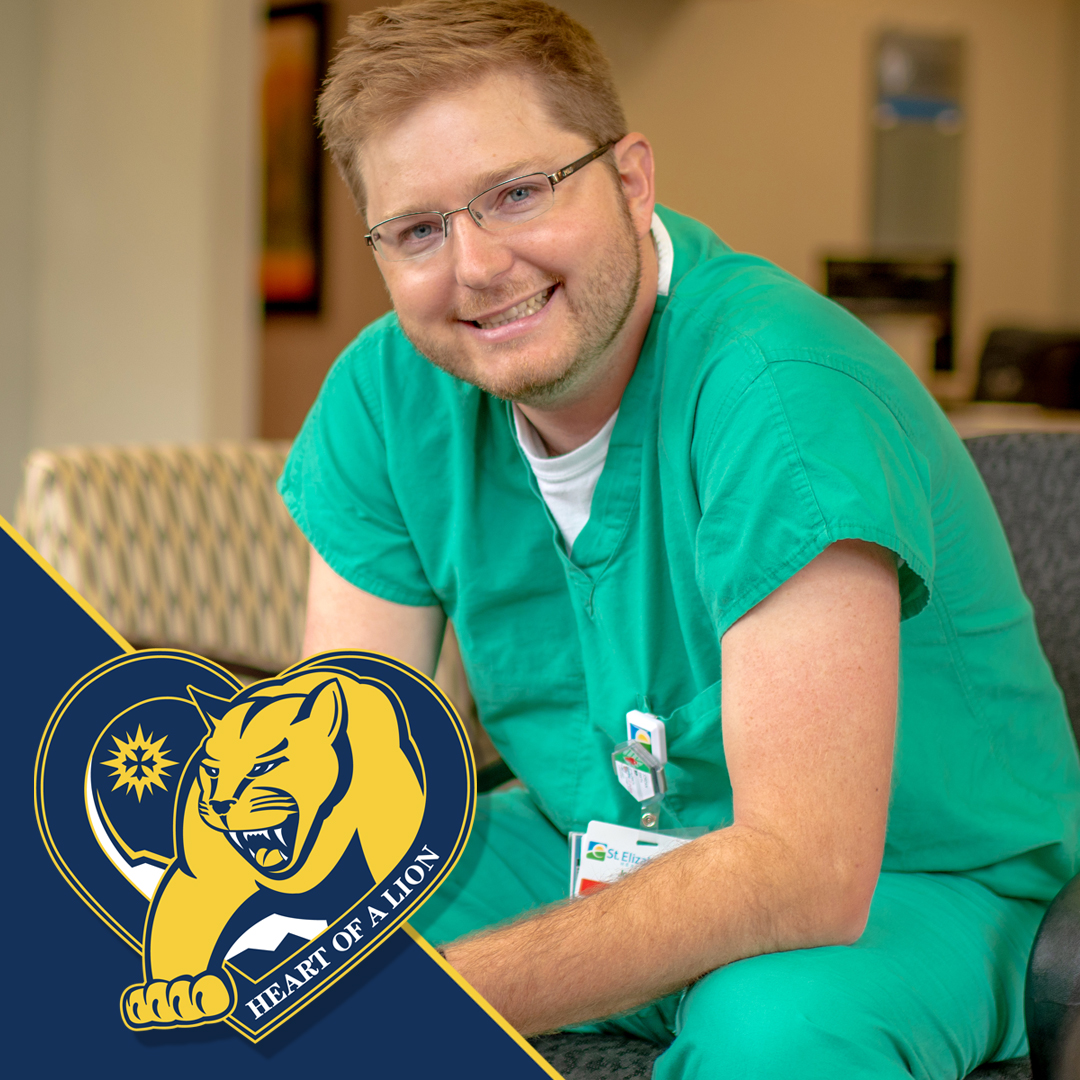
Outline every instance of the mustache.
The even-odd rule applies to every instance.
[[[562,278],[551,276],[537,282],[511,281],[472,294],[452,310],[449,317],[449,322],[464,321],[474,321],[478,318],[515,302],[520,302],[564,282]]]

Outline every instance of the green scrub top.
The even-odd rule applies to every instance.
[[[886,547],[897,555],[902,608],[900,700],[892,798],[884,860],[886,871],[962,871],[1004,895],[1048,900],[1076,869],[1080,769],[1062,698],[1047,664],[996,513],[973,462],[942,413],[906,365],[854,317],[763,259],[734,252],[700,223],[659,207],[675,249],[670,295],[659,297],[638,364],[623,397],[590,515],[569,556],[517,442],[509,405],[433,367],[409,344],[392,313],[366,328],[335,363],[292,451],[279,487],[295,521],[330,567],[364,591],[406,605],[440,605],[455,624],[479,716],[501,754],[557,829],[582,829],[591,818],[635,826],[640,808],[616,781],[610,761],[613,746],[626,738],[625,713],[634,707],[660,715],[667,725],[667,825],[719,827],[733,820],[720,717],[721,637],[734,622],[833,542],[854,537]]]

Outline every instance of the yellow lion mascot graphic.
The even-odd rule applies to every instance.
[[[403,710],[400,723],[392,689],[337,669],[316,666],[246,688],[227,701],[188,688],[209,732],[189,761],[178,790],[175,814],[176,856],[154,894],[144,937],[144,981],[125,990],[121,1003],[124,1020],[132,1028],[196,1025],[225,1018],[235,1005],[237,989],[223,961],[237,931],[238,913],[269,896],[271,903],[310,892],[324,882],[349,852],[361,849],[371,880],[381,882],[403,857],[418,833],[425,805],[422,763],[419,776],[402,748],[402,740],[411,740]]]

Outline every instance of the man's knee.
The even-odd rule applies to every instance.
[[[837,1076],[837,1063],[843,1061],[845,1076],[910,1076],[878,1018],[870,1014],[821,954],[814,959],[827,962],[802,966],[792,953],[754,957],[712,972],[689,989],[679,1009],[676,1041],[656,1063],[654,1080],[689,1080],[696,1077],[753,1077],[757,1080],[786,1080],[795,1074],[806,1080]]]

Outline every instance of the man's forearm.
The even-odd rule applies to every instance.
[[[802,857],[777,838],[741,825],[707,835],[655,860],[603,891],[553,908],[510,925],[453,943],[444,950],[450,963],[522,1033],[531,1034],[626,1011],[682,987],[723,964],[752,955],[788,949],[849,942],[860,934],[866,913],[865,897],[845,879],[866,875],[850,874],[839,864],[824,874],[822,860]]]

